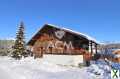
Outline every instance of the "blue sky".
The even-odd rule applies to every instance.
[[[40,27],[46,23],[48,23],[60,26],[61,27],[69,28],[80,32],[85,33],[95,38],[99,41],[120,41],[120,0],[0,0],[0,39],[7,38],[14,38],[17,30],[18,24],[19,26],[20,21],[23,21],[25,25],[26,31],[26,38],[27,40],[31,38]]]

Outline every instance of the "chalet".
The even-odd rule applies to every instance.
[[[72,58],[72,57],[77,58],[76,56],[82,56],[84,61],[84,58],[88,59],[87,58],[87,57],[83,55],[85,54],[89,56],[90,55],[94,55],[92,54],[97,53],[97,46],[98,44],[96,40],[89,36],[85,34],[78,32],[68,29],[64,28],[60,28],[54,25],[49,24],[45,24],[30,40],[27,44],[29,48],[29,50],[31,50],[32,51],[34,56],[37,57],[43,57],[43,59],[46,55],[57,56],[58,56],[57,58],[61,57],[60,56],[65,57],[63,56],[68,56]],[[56,60],[58,59],[54,59]]]

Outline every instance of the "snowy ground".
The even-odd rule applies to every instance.
[[[41,59],[35,59],[34,61],[34,59],[30,57],[25,59],[19,60],[15,60],[8,57],[0,57],[0,79],[110,79],[110,67],[104,64],[105,65],[93,64],[89,67],[80,68],[67,66],[55,65],[57,64],[50,63],[47,61],[45,61]]]

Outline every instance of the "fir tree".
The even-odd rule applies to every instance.
[[[16,38],[15,43],[13,47],[12,57],[16,59],[20,59],[24,56],[25,58],[27,54],[25,47],[25,43],[24,38],[25,40],[24,33],[24,26],[23,22],[21,22],[17,33],[16,34]]]

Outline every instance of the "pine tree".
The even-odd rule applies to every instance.
[[[16,59],[20,59],[24,56],[25,57],[27,55],[25,47],[25,43],[24,38],[25,40],[24,33],[24,26],[23,22],[21,22],[17,33],[16,34],[16,38],[15,43],[13,47],[12,57]]]

